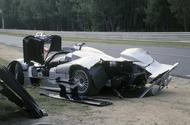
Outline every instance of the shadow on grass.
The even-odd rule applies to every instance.
[[[141,95],[146,89],[147,88],[142,88],[144,89],[139,89],[127,90],[122,93],[122,96],[125,98],[139,98]],[[111,98],[116,97],[114,98],[119,98],[115,92],[109,87],[105,87],[99,92],[101,93],[97,96],[100,97]],[[164,91],[164,89],[155,95],[154,96],[158,96],[160,97],[170,95],[170,93],[175,94],[169,91]],[[152,95],[149,93],[147,93],[143,98],[149,97],[153,97],[153,95]]]
[[[23,119],[27,120],[29,118],[27,114],[22,110],[18,110],[20,109],[14,111],[13,109],[11,112],[11,110],[3,112],[0,114],[0,122],[10,121],[15,120],[22,119],[23,121]],[[2,106],[1,108],[3,108]]]
[[[1,106],[0,117],[0,124],[5,125],[21,125],[27,123],[27,124],[33,120],[33,119],[30,118],[26,112],[18,107],[17,108],[14,104],[10,104],[5,101],[3,105],[2,102],[2,99],[0,105]],[[5,104],[6,104],[5,106],[4,104]]]
[[[48,117],[45,117],[38,119],[33,118],[29,117],[29,115],[22,109],[21,109],[12,103],[11,105],[6,99],[3,103],[3,100],[0,100],[0,108],[1,106],[0,115],[0,125],[52,125],[49,122]]]

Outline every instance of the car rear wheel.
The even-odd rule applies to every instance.
[[[90,75],[88,70],[84,68],[80,67],[77,67],[72,73],[71,79],[72,78],[74,82],[74,83],[78,85],[78,91],[79,95],[93,95],[97,93],[98,91],[95,87],[92,79]]]

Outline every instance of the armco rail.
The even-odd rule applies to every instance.
[[[49,34],[55,34],[59,35],[63,37],[67,37],[82,38],[89,38],[104,39],[108,39],[125,40],[140,40],[138,41],[150,40],[150,41],[154,40],[162,42],[162,41],[175,42],[181,42],[190,43],[190,32],[86,32],[68,31],[41,31]],[[15,33],[20,34],[34,34],[37,32],[42,32],[38,30],[23,30],[5,29],[0,29],[0,33],[9,33],[11,34]]]

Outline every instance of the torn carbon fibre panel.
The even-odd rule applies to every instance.
[[[108,77],[114,82],[111,82],[118,85],[116,86],[120,85],[120,87],[125,86],[125,87],[130,86],[144,86],[146,83],[148,76],[150,76],[150,73],[146,71],[146,70],[130,61],[125,61],[121,62],[117,61],[103,61],[102,64]]]
[[[0,84],[2,87],[2,89],[0,91],[1,94],[5,96],[11,101],[13,102],[20,107],[24,109],[28,112],[29,116],[33,118],[41,118],[43,116],[47,115],[47,114],[37,103],[29,94],[21,85],[12,75],[5,66],[0,66]]]

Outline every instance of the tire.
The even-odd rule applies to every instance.
[[[15,62],[11,62],[8,66],[8,69],[12,74],[17,81],[22,85],[24,85],[24,75],[22,67],[18,62],[14,61]]]
[[[16,63],[15,68],[14,76],[17,81],[22,85],[24,85],[24,76],[22,68],[20,64],[18,63]]]
[[[98,93],[99,91],[99,90],[95,88],[93,81],[89,73],[89,70],[86,69],[82,67],[77,67],[72,71],[71,76],[72,80],[73,78],[73,82],[79,85],[78,87],[78,91],[79,95],[86,95],[84,96],[90,95],[94,95]]]

